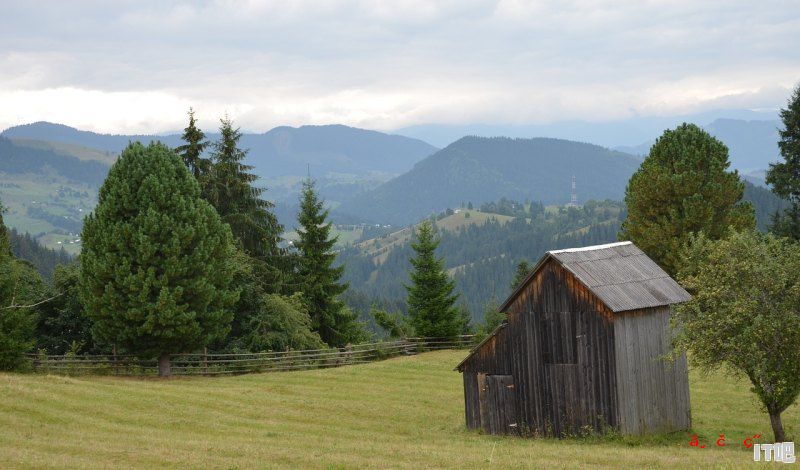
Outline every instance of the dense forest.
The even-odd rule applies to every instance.
[[[73,156],[59,154],[49,150],[17,145],[8,138],[0,136],[0,173],[19,174],[26,173],[47,174],[47,168],[51,169],[71,180],[99,187],[102,183],[108,171],[108,167],[97,161],[83,161]]]
[[[21,234],[12,228],[8,232],[9,239],[11,250],[14,256],[32,264],[44,279],[48,281],[52,280],[56,266],[61,264],[66,265],[73,261],[73,257],[68,254],[63,248],[60,250],[54,250],[41,246],[29,233]]]

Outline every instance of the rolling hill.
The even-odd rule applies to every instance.
[[[347,174],[363,176],[378,174],[395,175],[407,171],[418,161],[436,151],[435,147],[416,139],[340,125],[322,125],[324,126],[278,127],[264,133],[244,133],[240,142],[241,147],[250,149],[248,163],[255,167],[255,173],[263,179],[286,175],[306,175],[310,164],[312,175],[319,177],[335,174]],[[39,122],[6,129],[1,135],[10,138],[34,140],[84,147],[117,154],[131,141],[147,142],[158,139],[173,148],[182,144],[179,134],[155,135],[111,135],[79,130],[68,126],[44,122]],[[219,137],[212,129],[205,129],[207,138],[213,141]]]
[[[416,164],[412,170],[346,202],[336,211],[340,214],[357,215],[366,221],[399,225],[405,225],[449,207],[457,207],[467,201],[477,204],[506,197],[511,199],[540,201],[546,204],[563,204],[570,201],[571,177],[576,176],[579,202],[594,199],[622,199],[628,179],[642,162],[636,157],[590,144],[547,138],[524,139],[465,137]]]

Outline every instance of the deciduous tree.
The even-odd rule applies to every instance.
[[[725,368],[742,374],[750,380],[752,388],[769,415],[776,443],[786,441],[780,413],[795,402],[800,391],[800,267],[800,246],[785,239],[746,230],[715,242],[701,235],[694,239],[687,254],[687,268],[682,271],[680,280],[693,295],[692,300],[677,307],[675,320],[678,350],[685,348],[690,352],[689,358],[697,366],[708,369]]]
[[[2,218],[3,207],[0,203],[0,370],[14,370],[23,367],[26,363],[24,354],[30,351],[34,343],[34,330],[36,322],[36,315],[34,310],[28,306],[45,297],[45,286],[34,269],[27,263],[16,260],[11,253],[7,231]]]

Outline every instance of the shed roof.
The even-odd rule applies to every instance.
[[[578,248],[548,251],[537,264],[531,273],[499,308],[504,312],[548,260],[552,258],[571,273],[595,295],[613,312],[619,312],[668,305],[687,301],[691,297],[682,287],[652,260],[630,241]]]

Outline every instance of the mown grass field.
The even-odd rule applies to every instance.
[[[702,449],[689,447],[690,432],[640,439],[614,437],[539,440],[488,436],[464,429],[461,376],[451,370],[466,351],[440,351],[364,365],[323,370],[252,375],[223,378],[180,378],[168,380],[101,377],[70,377],[0,374],[0,467],[198,467],[209,468],[295,467],[308,468],[419,467],[476,467],[521,468],[607,466],[641,467],[738,466],[752,465],[752,453],[742,446],[743,437],[759,432],[771,442],[767,417],[759,412],[746,384],[721,374],[705,377],[693,372],[691,377],[694,429],[709,447]],[[796,433],[800,412],[796,405],[784,415],[791,434]],[[718,449],[713,443],[724,432],[729,446]]]

